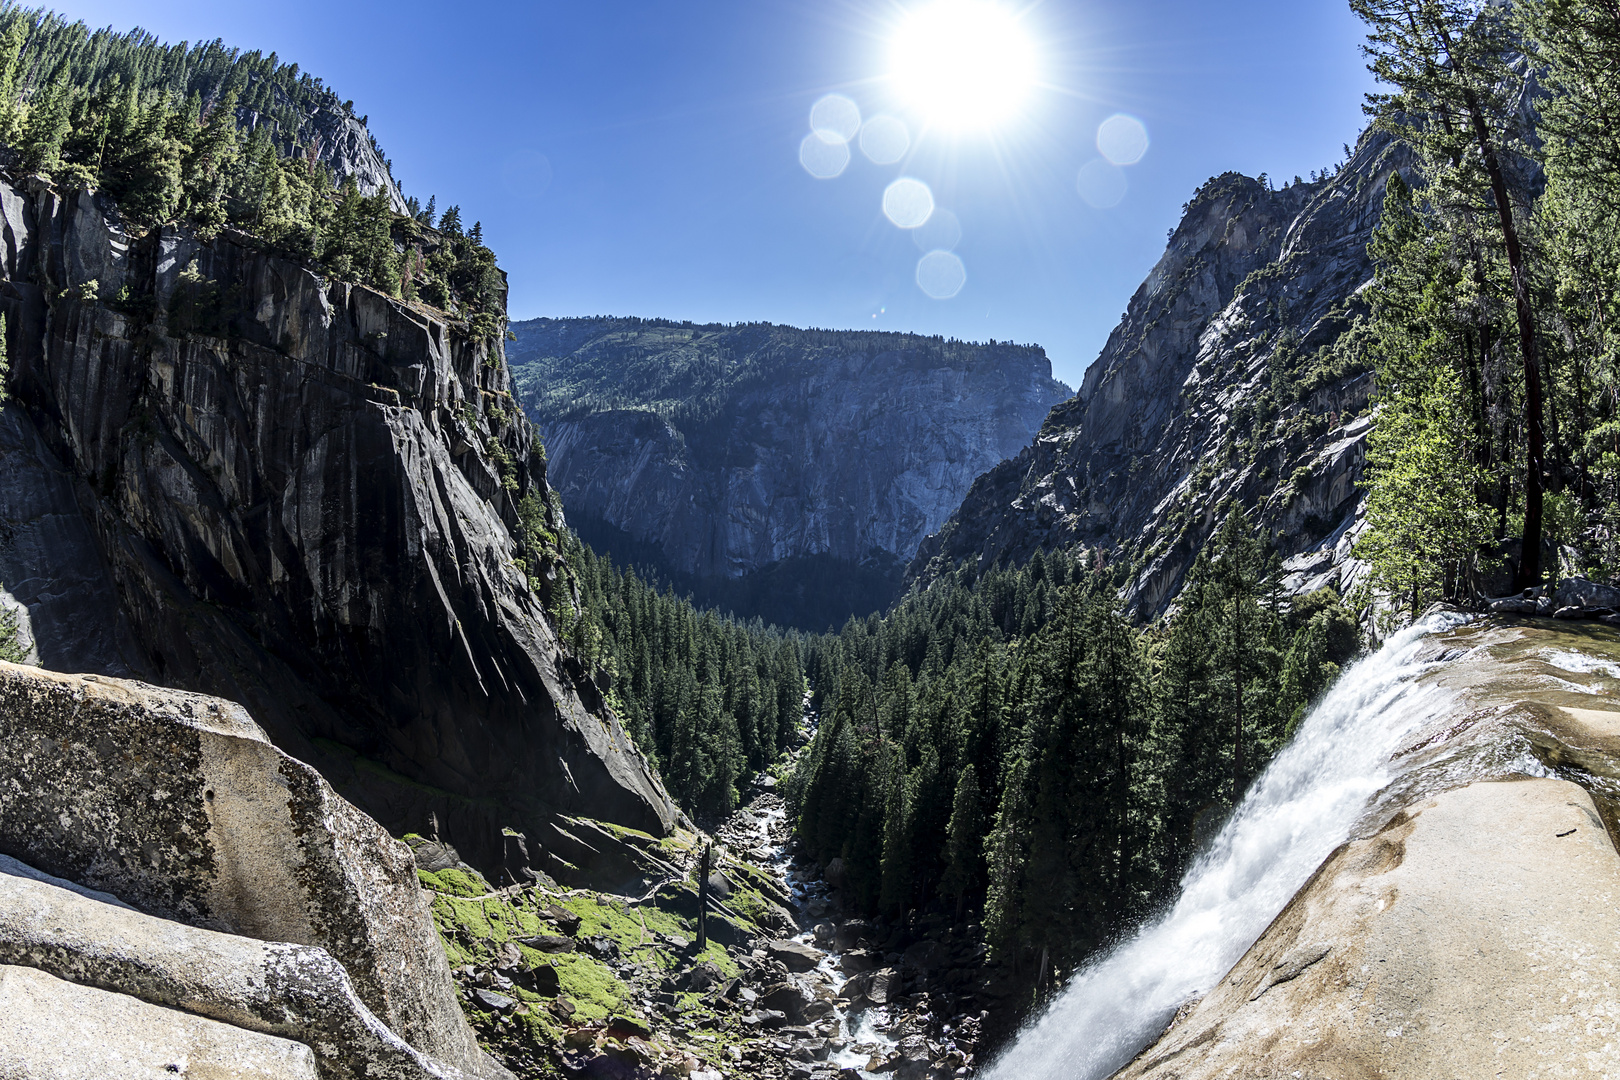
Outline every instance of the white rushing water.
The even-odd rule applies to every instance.
[[[1299,731],[1252,786],[1222,830],[1185,873],[1179,896],[1168,909],[1075,975],[1051,1006],[986,1073],[987,1080],[1103,1080],[1121,1067],[1161,1032],[1183,1002],[1208,991],[1231,968],[1321,863],[1343,841],[1371,798],[1393,778],[1391,755],[1446,703],[1442,691],[1413,682],[1427,666],[1415,658],[1426,636],[1467,621],[1463,615],[1434,615],[1389,640],[1381,650],[1350,668],[1301,725]]]

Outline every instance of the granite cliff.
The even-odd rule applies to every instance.
[[[34,653],[47,668],[132,677],[227,698],[245,706],[279,747],[309,763],[396,834],[437,823],[468,859],[496,874],[538,858],[515,833],[540,839],[558,814],[588,814],[663,835],[676,813],[586,672],[561,646],[543,607],[561,578],[553,547],[537,577],[521,566],[519,503],[544,508],[535,536],[561,528],[539,455],[515,406],[500,345],[475,340],[447,314],[334,280],[230,229],[205,242],[181,226],[128,234],[113,206],[92,193],[64,195],[37,180],[0,184],[0,292],[14,401],[0,416],[0,575],[23,608]]]
[[[1381,215],[1386,180],[1406,158],[1384,135],[1368,135],[1332,175],[1275,189],[1267,182],[1229,173],[1212,179],[1193,196],[1160,261],[1136,293],[1076,395],[1055,407],[1030,445],[980,478],[944,527],[924,541],[907,571],[909,580],[925,582],[967,559],[980,566],[1023,561],[1036,550],[1079,547],[1096,550],[1110,565],[1127,562],[1126,604],[1139,619],[1165,611],[1230,500],[1255,509],[1258,522],[1275,537],[1295,592],[1333,582],[1346,592],[1358,578],[1350,553],[1363,498],[1356,487],[1363,465],[1372,379],[1353,331],[1359,293],[1373,276],[1365,246]]]
[[[706,600],[752,615],[816,629],[885,607],[897,592],[900,569],[922,538],[940,526],[978,476],[1024,446],[1052,404],[1068,395],[1040,348],[1004,344],[980,345],[900,334],[801,330],[764,324],[717,326],[606,318],[515,322],[516,342],[509,349],[518,399],[539,428],[549,456],[549,474],[583,537],[622,560],[645,563]]]

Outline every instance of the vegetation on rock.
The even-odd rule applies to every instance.
[[[167,47],[142,30],[120,35],[10,4],[0,9],[0,146],[12,148],[6,163],[14,173],[42,175],[60,190],[94,189],[115,200],[126,226],[140,232],[184,221],[206,240],[224,227],[245,231],[277,251],[319,266],[325,272],[452,315],[478,340],[493,340],[505,331],[505,282],[476,222],[468,231],[454,206],[435,224],[433,211],[408,200],[396,210],[391,177],[378,177],[375,192],[365,195],[352,171],[339,178],[322,158],[323,139],[332,135],[316,113],[352,120],[352,108],[315,79],[274,57],[225,49],[219,42]]]

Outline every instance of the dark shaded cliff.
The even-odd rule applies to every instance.
[[[1406,160],[1382,135],[1367,137],[1333,176],[1273,190],[1263,182],[1230,173],[1212,180],[1193,197],[1159,264],[1138,291],[1076,396],[1054,408],[1035,440],[1016,456],[982,476],[945,526],[925,541],[908,569],[908,580],[925,582],[962,561],[1021,563],[1038,549],[1093,548],[1109,565],[1128,564],[1127,606],[1141,619],[1164,611],[1231,499],[1257,511],[1257,521],[1276,537],[1294,591],[1334,582],[1347,591],[1360,577],[1350,553],[1364,499],[1359,490],[1373,381],[1354,330],[1361,290],[1373,277],[1366,245],[1380,217],[1388,174]]]
[[[519,561],[517,503],[531,493],[546,509],[545,529],[561,527],[527,425],[512,402],[504,357],[431,309],[406,305],[364,287],[334,282],[229,230],[205,244],[181,227],[127,236],[111,206],[90,193],[62,196],[37,180],[0,186],[0,307],[7,321],[13,403],[5,412],[0,573],[27,605],[40,656],[48,666],[125,674],[240,701],[286,752],[315,765],[346,795],[395,831],[428,829],[430,813],[469,859],[498,872],[508,847],[503,827],[540,837],[556,813],[586,814],[663,834],[675,818],[667,798],[581,666],[563,650]],[[58,578],[74,586],[65,598],[49,587]]]
[[[602,318],[516,322],[510,354],[519,399],[542,433],[554,482],[581,534],[622,561],[647,563],[709,603],[816,630],[886,606],[898,592],[901,568],[924,536],[938,528],[980,474],[1024,446],[1052,404],[1067,395],[1039,347],[977,344],[900,334],[803,330],[766,324],[703,326],[647,320]]]

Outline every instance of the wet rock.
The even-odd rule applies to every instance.
[[[1119,1076],[1152,1080],[1168,1070],[1184,1080],[1235,1076],[1343,1075],[1418,1076],[1523,1076],[1620,1069],[1620,1052],[1609,1034],[1587,1022],[1587,988],[1620,983],[1620,966],[1611,945],[1620,933],[1620,911],[1593,898],[1620,892],[1620,861],[1587,792],[1566,780],[1524,779],[1481,783],[1415,800],[1381,830],[1337,849],[1225,978]],[[1576,963],[1545,964],[1547,942]]]
[[[879,964],[879,958],[866,949],[854,949],[841,954],[840,961],[841,970],[848,975],[854,975],[875,970]]]
[[[765,1010],[778,1012],[793,1022],[801,1022],[805,1015],[805,1007],[815,998],[795,983],[782,983],[767,989],[760,997],[758,1002]]]
[[[838,925],[836,936],[836,943],[839,948],[849,950],[857,948],[863,939],[870,938],[872,931],[872,927],[870,923],[864,920],[846,920]]]
[[[872,973],[863,995],[874,1004],[879,1005],[889,1004],[899,998],[902,984],[900,974],[892,968],[885,968]]]

